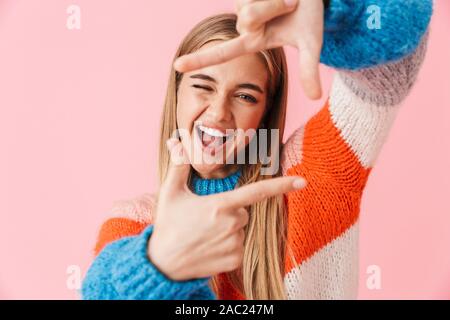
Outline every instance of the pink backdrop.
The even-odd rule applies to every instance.
[[[0,298],[77,299],[77,291],[67,285],[69,265],[79,266],[83,276],[92,258],[92,251],[99,225],[108,217],[112,201],[154,190],[156,173],[156,154],[159,119],[171,59],[181,38],[198,21],[208,15],[233,8],[233,0],[169,0],[163,1],[129,0],[44,0],[38,1],[0,0]],[[363,200],[361,224],[360,297],[370,299],[389,298],[450,298],[450,40],[450,1],[436,0],[429,52],[415,89],[405,103],[369,181]],[[306,101],[299,87],[295,50],[288,50],[291,70],[291,89],[287,134],[319,109],[321,103]],[[81,7],[81,30],[67,30],[67,8],[72,3]],[[380,266],[382,288],[372,291],[366,286],[367,268],[372,265]],[[332,71],[323,68],[324,87],[329,90]]]

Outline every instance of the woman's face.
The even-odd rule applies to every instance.
[[[242,56],[221,64],[185,73],[180,83],[177,95],[177,123],[180,130],[182,143],[187,153],[192,166],[203,178],[222,178],[228,175],[236,166],[235,155],[242,150],[249,141],[249,137],[245,138],[242,134],[258,128],[265,112],[266,104],[268,75],[266,67],[260,56],[256,53]],[[215,45],[219,41],[213,41],[203,47]],[[227,164],[227,160],[231,159],[234,164]],[[236,134],[236,129],[240,129],[240,134]]]

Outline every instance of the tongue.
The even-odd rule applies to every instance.
[[[222,138],[211,136],[205,133],[203,133],[203,143],[205,146],[209,146],[209,145],[213,146],[215,145],[219,145],[222,140]]]

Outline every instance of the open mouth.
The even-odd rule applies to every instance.
[[[233,138],[235,134],[234,135],[234,130],[227,129],[230,131],[226,133],[220,130],[197,124],[195,128],[196,133],[202,145],[204,151],[208,151],[208,153],[214,153],[224,146],[228,140]]]

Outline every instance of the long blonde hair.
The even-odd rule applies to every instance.
[[[283,196],[276,196],[257,203],[249,207],[249,222],[245,229],[244,255],[241,267],[227,274],[234,287],[248,299],[286,299],[283,280],[286,238],[286,227],[287,221]],[[273,161],[278,161],[279,153],[270,156],[271,144],[276,143],[281,146],[285,122],[288,84],[286,58],[282,48],[261,51],[259,54],[265,63],[269,76],[266,112],[262,122],[264,129],[279,129],[279,141],[271,141],[269,133],[268,145],[269,155]],[[237,18],[235,14],[220,14],[205,19],[195,26],[184,39],[176,52],[174,60],[178,57],[198,50],[208,42],[216,40],[228,40],[239,36],[236,27]],[[183,75],[172,67],[169,80],[161,122],[161,128],[159,152],[159,178],[161,184],[165,179],[170,159],[165,143],[177,128],[176,110],[177,104],[177,91]],[[242,169],[242,175],[239,182],[240,186],[280,175],[279,169],[275,175],[261,175],[260,171],[263,165],[259,160],[257,164],[245,164]],[[218,294],[218,279],[216,275],[211,279],[210,284],[213,290]]]

